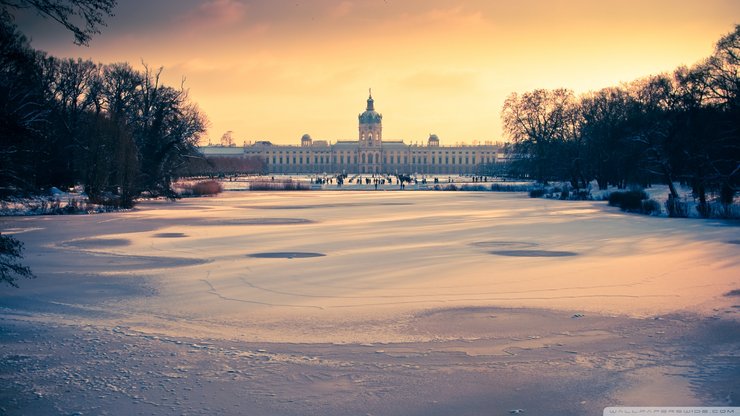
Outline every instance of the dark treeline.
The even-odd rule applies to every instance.
[[[656,181],[669,185],[671,198],[679,197],[674,181],[691,185],[701,205],[706,204],[708,194],[718,196],[723,204],[731,204],[740,182],[740,24],[732,32],[720,39],[712,56],[692,67],[680,67],[672,73],[646,77],[624,85],[607,88],[579,96],[567,89],[539,90],[509,96],[503,105],[502,118],[505,131],[515,144],[512,173],[533,178],[542,183],[549,181],[569,181],[576,190],[595,179],[602,189],[610,185],[623,188],[629,185],[647,186]]]
[[[64,189],[81,183],[92,202],[128,207],[141,195],[172,196],[171,182],[188,158],[197,157],[196,143],[206,127],[207,120],[182,87],[174,88],[162,84],[160,77],[162,69],[153,70],[145,65],[139,71],[124,63],[104,65],[81,59],[60,59],[32,49],[26,39],[17,29],[9,12],[0,10],[0,194],[31,193],[54,186]]]
[[[244,157],[222,156],[215,156],[211,157],[190,158],[178,171],[179,175],[183,177],[208,176],[218,176],[252,174],[267,173],[267,165],[264,159],[256,156]]]

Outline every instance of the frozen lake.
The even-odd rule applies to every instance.
[[[658,218],[626,214],[601,202],[580,202],[531,199],[524,194],[481,192],[306,192],[229,192],[213,198],[146,202],[129,212],[85,216],[0,218],[0,228],[26,243],[26,262],[39,277],[14,290],[5,288],[0,299],[2,322],[13,327],[20,340],[5,337],[6,348],[20,356],[37,357],[20,342],[41,332],[80,334],[95,331],[96,338],[151,349],[157,354],[200,342],[272,359],[283,378],[259,380],[260,388],[272,391],[269,399],[248,398],[221,409],[223,399],[187,405],[188,390],[178,393],[179,405],[149,397],[150,405],[131,405],[147,393],[109,393],[136,412],[208,414],[203,408],[238,415],[248,408],[255,414],[343,414],[371,409],[382,414],[433,414],[436,383],[413,394],[429,400],[418,406],[400,393],[382,394],[356,381],[372,374],[363,364],[433,366],[466,375],[454,390],[469,401],[437,403],[439,413],[473,414],[490,406],[489,399],[521,407],[534,377],[531,362],[547,366],[567,385],[585,374],[600,378],[587,399],[564,399],[573,395],[556,389],[546,395],[550,401],[528,404],[532,409],[599,410],[599,406],[653,404],[635,387],[648,382],[665,405],[727,404],[707,393],[709,378],[698,384],[687,377],[667,377],[661,366],[669,366],[665,360],[640,366],[639,350],[669,357],[653,337],[684,337],[705,321],[738,326],[740,298],[728,294],[740,288],[740,237],[737,224],[714,221]],[[317,379],[294,377],[296,361],[328,356],[346,363],[343,374],[325,369]],[[517,388],[508,392],[501,385],[487,392],[476,377],[500,378],[491,368],[508,367]],[[47,394],[49,403],[68,412],[75,394]],[[412,382],[399,366],[388,375],[396,389]],[[200,349],[169,364],[149,364],[191,368]],[[733,387],[739,383],[737,358],[726,366]],[[18,404],[10,414],[22,414],[33,408]],[[119,402],[98,399],[98,411]],[[526,356],[517,372],[510,357]],[[192,375],[179,383],[183,389],[199,379]],[[482,356],[487,370],[470,370]],[[722,354],[739,342],[733,339],[730,344],[720,343]],[[423,357],[430,352],[442,353],[427,363]],[[82,337],[68,345],[90,346]],[[267,370],[251,364],[249,371],[256,374]],[[226,355],[217,362],[235,366]],[[330,400],[340,390],[350,396]],[[364,364],[352,363],[350,356],[361,357]],[[346,397],[367,397],[362,404]],[[131,368],[114,359],[110,364]],[[603,381],[617,373],[614,383]]]

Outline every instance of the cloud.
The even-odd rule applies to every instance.
[[[402,86],[416,89],[429,90],[436,90],[459,91],[474,89],[478,81],[476,74],[468,72],[433,71],[427,70],[414,73],[400,80]]]
[[[186,74],[197,73],[204,73],[202,72],[210,73],[234,70],[233,68],[229,63],[225,64],[221,62],[199,58],[193,58],[181,63],[176,64],[172,67],[176,70],[180,70]]]
[[[343,1],[329,8],[329,16],[336,18],[341,18],[346,16],[350,14],[353,9],[353,3],[349,1]]]
[[[209,27],[230,26],[241,22],[245,19],[247,9],[246,5],[237,0],[208,0],[197,7],[184,14],[181,20],[183,24],[201,27]]]

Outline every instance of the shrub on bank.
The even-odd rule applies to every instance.
[[[608,200],[609,205],[619,207],[624,211],[633,212],[640,212],[642,208],[642,202],[648,199],[648,195],[642,190],[631,190],[629,191],[619,191],[613,192],[609,195]]]
[[[651,215],[659,215],[661,212],[661,208],[660,203],[652,199],[647,199],[642,201],[641,202],[641,208],[640,212],[644,214]]]
[[[215,195],[221,193],[223,190],[223,186],[221,183],[214,180],[210,180],[208,181],[204,181],[198,182],[193,186],[192,191],[194,196],[200,196]]]
[[[632,190],[628,191],[615,191],[608,195],[608,205],[619,207],[622,211],[645,214],[648,215],[657,215],[661,213],[661,206],[657,201],[650,199],[647,193],[643,190]]]
[[[215,180],[207,180],[191,183],[181,183],[176,186],[176,191],[179,196],[184,197],[193,197],[217,195],[223,191],[223,185],[219,182]]]
[[[690,208],[688,203],[680,200],[680,199],[669,196],[666,202],[666,208],[669,217],[676,218],[685,218],[689,217]]]
[[[533,189],[533,185],[509,184],[495,183],[490,184],[490,190],[496,192],[528,192]]]
[[[529,191],[529,194],[530,198],[539,198],[543,197],[546,193],[546,190],[543,188],[539,188],[537,189],[533,189]]]
[[[291,179],[285,180],[262,180],[250,182],[249,189],[255,191],[284,191],[305,190],[309,190],[310,186],[307,184],[299,181],[295,181]]]
[[[26,198],[9,198],[5,200],[0,200],[0,216],[18,216],[41,215],[70,215],[99,213],[116,211],[118,209],[112,205],[103,205],[95,204],[83,198],[56,199],[52,197],[28,197]]]

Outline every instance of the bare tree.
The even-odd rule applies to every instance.
[[[644,150],[649,162],[647,167],[650,172],[661,176],[663,181],[669,187],[670,198],[677,199],[679,195],[675,185],[676,174],[674,168],[674,156],[679,149],[675,140],[676,125],[669,115],[674,109],[674,92],[673,85],[669,76],[665,74],[639,79],[630,84],[628,90],[630,94],[631,104],[629,118],[629,127],[632,140],[640,145]]]
[[[172,196],[171,182],[177,171],[185,162],[183,158],[186,155],[196,155],[195,149],[201,134],[205,132],[207,124],[206,118],[196,105],[190,102],[187,90],[181,85],[179,90],[161,84],[160,79],[163,68],[153,71],[145,65],[142,77],[141,92],[137,102],[136,119],[134,123],[134,136],[138,145],[141,170],[141,189],[156,195]]]
[[[229,147],[234,145],[233,135],[233,131],[229,130],[222,135],[220,141],[221,146],[225,146]]]
[[[42,73],[38,66],[40,54],[31,49],[26,39],[15,27],[3,18],[0,10],[0,193],[32,188],[36,185],[35,180],[35,159],[32,153],[42,136],[45,129],[49,113],[45,100]]]
[[[54,20],[73,33],[77,45],[88,45],[93,35],[100,33],[100,26],[106,26],[104,18],[113,16],[113,10],[117,4],[117,0],[0,0],[0,5],[7,14],[12,10],[25,9],[34,9],[39,15]]]
[[[572,91],[565,89],[547,90],[539,89],[521,94],[512,93],[505,101],[502,112],[502,117],[504,130],[516,145],[515,151],[520,158],[517,162],[531,164],[537,180],[544,183],[554,176],[558,163],[554,149],[566,139],[571,131],[566,127],[574,104],[574,96]]]
[[[712,166],[718,175],[722,177],[722,185],[721,198],[723,203],[728,204],[732,203],[734,196],[740,188],[740,25],[736,25],[735,30],[719,40],[716,46],[713,56],[707,61],[709,94],[711,99],[716,103],[723,117],[719,139],[722,149],[720,157],[714,158]]]
[[[639,162],[639,158],[633,150],[635,146],[627,141],[625,129],[628,115],[629,99],[627,91],[622,88],[613,87],[586,94],[580,98],[580,110],[583,120],[581,127],[581,135],[584,141],[591,171],[601,189],[606,189],[608,185],[614,185],[623,188],[628,180],[636,178],[636,167]]]

